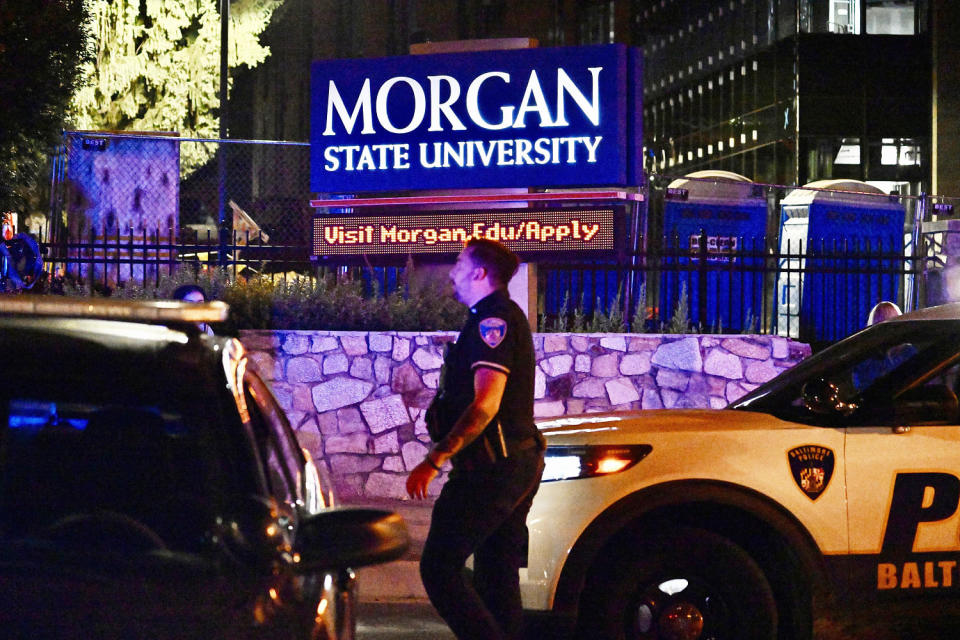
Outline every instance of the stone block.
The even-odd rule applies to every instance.
[[[648,373],[651,368],[651,364],[652,352],[648,351],[634,353],[629,353],[623,357],[620,363],[619,372],[623,375],[642,375]]]
[[[704,372],[708,374],[734,380],[743,378],[743,370],[740,358],[734,354],[718,349],[713,349],[708,353],[704,363]]]
[[[574,397],[585,398],[598,398],[605,397],[606,393],[602,380],[592,378],[588,378],[578,383],[573,387],[572,394]]]
[[[320,381],[323,377],[320,364],[314,357],[305,356],[298,356],[289,359],[286,366],[286,378],[289,383],[306,383]]]
[[[725,390],[724,397],[728,402],[732,402],[745,394],[745,391],[740,384],[732,381],[727,383]]]
[[[405,467],[411,470],[421,462],[422,462],[428,450],[426,446],[418,442],[412,441],[401,444],[401,454],[403,458]]]
[[[552,377],[565,374],[571,370],[573,363],[573,357],[568,354],[564,354],[551,357],[546,359],[540,363],[540,367],[546,375]]]
[[[282,349],[285,354],[292,355],[298,355],[309,352],[310,344],[310,337],[304,333],[294,332],[289,332],[284,335]]]
[[[405,486],[406,478],[406,474],[400,474],[377,472],[370,474],[364,486],[364,495],[369,497],[384,498],[399,500],[408,498]]]
[[[422,379],[424,386],[431,389],[437,389],[439,384],[440,372],[437,370],[423,373]]]
[[[723,409],[727,404],[724,398],[720,397],[712,396],[709,398],[710,402],[710,408],[715,409]]]
[[[254,351],[261,350],[269,352],[274,352],[280,343],[278,335],[273,330],[244,330],[240,332],[240,339],[245,348],[249,351]]]
[[[663,408],[671,409],[675,407],[678,400],[681,394],[674,390],[665,388],[660,390],[660,396],[663,403]]]
[[[611,378],[619,375],[619,356],[616,354],[606,354],[598,357],[594,358],[591,367],[591,375],[600,378]]]
[[[780,370],[774,365],[772,361],[766,360],[762,361],[752,362],[747,365],[744,377],[749,382],[759,384],[767,381],[778,375]]]
[[[546,377],[541,368],[538,365],[535,369],[534,399],[540,399],[544,397],[546,393]]]
[[[573,415],[583,413],[585,408],[585,403],[583,399],[577,398],[568,398],[566,401],[567,410],[567,414]]]
[[[352,377],[365,380],[369,380],[373,379],[373,369],[371,361],[367,358],[363,357],[355,357],[351,363],[349,372]]]
[[[269,381],[280,380],[284,379],[282,359],[277,359],[272,352],[259,351],[249,353],[248,357],[254,364],[254,368],[265,379]]]
[[[568,336],[561,334],[546,334],[543,339],[543,352],[545,353],[566,352],[568,348]]]
[[[742,338],[730,338],[722,341],[721,344],[722,348],[735,355],[752,359],[765,360],[769,358],[771,354],[770,346],[764,344],[760,344],[752,339]]]
[[[312,457],[317,458],[322,457],[323,453],[323,438],[316,428],[315,423],[311,422],[307,423],[313,425],[309,428],[301,427],[296,433],[298,444],[303,448],[310,452]]]
[[[402,473],[406,471],[402,456],[397,455],[395,456],[388,456],[383,459],[382,468],[384,471],[396,473]]]
[[[411,343],[410,338],[398,337],[393,341],[392,359],[395,361],[403,361],[410,357]]]
[[[327,437],[324,442],[325,452],[326,455],[347,453],[356,454],[365,454],[369,453],[368,436],[366,433],[360,432],[346,435],[332,435]]]
[[[324,375],[329,376],[348,371],[349,361],[346,355],[342,353],[336,353],[327,356],[324,358],[322,367]]]
[[[366,334],[361,335],[350,334],[341,335],[340,339],[341,345],[345,354],[352,357],[362,355],[368,353]]]
[[[776,359],[786,359],[789,355],[789,348],[787,339],[780,337],[770,337],[770,341],[772,353],[772,357]]]
[[[312,388],[311,392],[315,409],[320,412],[336,409],[359,403],[365,399],[375,387],[372,383],[344,377],[338,377],[329,381],[318,384]]]
[[[390,382],[392,369],[392,361],[390,358],[378,355],[374,363],[374,376],[377,383],[382,384]]]
[[[632,336],[629,341],[628,352],[648,351],[652,352],[656,350],[662,342],[662,339],[658,337],[640,337]]]
[[[371,333],[368,338],[370,351],[379,352],[391,352],[393,348],[393,338],[391,335],[383,333]]]
[[[570,343],[574,350],[578,352],[586,352],[590,347],[590,341],[585,337],[577,335],[570,337]]]
[[[589,373],[591,368],[592,363],[592,359],[589,355],[583,354],[578,354],[575,359],[575,371],[581,373]]]
[[[418,348],[413,354],[412,359],[415,364],[422,370],[440,369],[443,363],[443,359],[435,350],[426,348]]]
[[[603,348],[611,350],[625,352],[627,349],[627,345],[625,337],[617,335],[618,336],[608,336],[600,339],[600,344]]]
[[[327,335],[317,335],[312,336],[310,350],[311,353],[323,353],[339,349],[340,347],[338,340],[335,337]]]
[[[651,360],[654,365],[671,369],[694,372],[701,372],[703,366],[698,339],[691,337],[664,343],[657,348]]]
[[[358,408],[354,406],[350,406],[338,410],[335,414],[337,419],[338,429],[339,433],[344,434],[359,432],[368,433],[369,431],[362,417]]]
[[[424,385],[419,374],[411,363],[405,363],[400,366],[393,369],[390,387],[393,392],[398,393],[405,393],[422,389]]]
[[[398,454],[400,449],[397,431],[389,431],[382,435],[375,438],[373,442],[373,454]]]
[[[574,379],[573,375],[566,375],[546,381],[546,396],[555,399],[565,399],[570,396],[574,383]]]
[[[335,435],[343,433],[340,429],[338,423],[337,414],[336,410],[323,413],[317,414],[316,418],[317,426],[321,434],[325,436],[331,435]]]
[[[709,407],[709,398],[706,394],[700,393],[683,393],[675,400],[671,408],[684,409],[701,409]]]
[[[611,405],[620,405],[634,402],[640,400],[640,396],[636,388],[629,378],[622,377],[607,381],[604,385]]]
[[[564,415],[565,411],[564,405],[562,401],[545,401],[543,402],[536,402],[534,405],[534,416],[538,418],[545,417],[552,417]]]
[[[336,454],[328,457],[331,473],[338,476],[344,476],[367,473],[380,468],[381,462],[379,457],[366,455]]]
[[[663,403],[660,397],[658,390],[653,388],[644,388],[642,396],[642,409],[646,410],[661,409],[663,408]]]
[[[376,434],[380,433],[411,421],[401,395],[392,395],[383,398],[361,403],[360,410],[371,433]]]
[[[686,390],[689,384],[690,379],[689,374],[679,371],[664,368],[658,371],[656,377],[657,386],[662,389],[672,389],[680,391]]]

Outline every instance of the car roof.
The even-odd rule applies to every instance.
[[[895,318],[891,318],[888,322],[897,322],[917,320],[960,320],[960,303],[950,303],[942,305],[929,307],[909,312]]]
[[[222,362],[228,353],[232,359],[242,356],[242,348],[235,339],[206,335],[197,328],[196,322],[223,321],[229,308],[223,303],[204,304],[163,301],[117,301],[49,296],[0,296],[0,353],[4,354],[0,368],[8,378],[24,377],[52,384],[59,379],[63,384],[75,379],[80,386],[118,384],[128,391],[148,395],[183,384],[183,375],[203,369],[218,377],[222,375]]]

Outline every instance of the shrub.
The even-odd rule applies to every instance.
[[[466,317],[466,308],[445,291],[444,279],[417,270],[409,263],[403,272],[400,289],[382,295],[377,286],[365,287],[363,280],[330,274],[317,277],[303,276],[273,280],[268,277],[234,278],[225,270],[203,270],[196,272],[183,267],[173,275],[161,277],[157,285],[128,282],[112,290],[92,289],[83,282],[64,281],[57,292],[72,296],[111,296],[127,299],[166,299],[181,283],[196,283],[203,287],[210,299],[219,299],[230,305],[230,318],[219,330],[230,335],[244,329],[408,330],[424,331],[460,329]]]

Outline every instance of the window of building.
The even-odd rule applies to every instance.
[[[829,0],[829,8],[828,31],[832,33],[853,34],[860,33],[860,0]]]
[[[916,32],[916,0],[866,0],[866,33],[871,34],[912,35]]]
[[[599,2],[592,2],[583,7],[580,26],[580,36],[581,44],[602,44],[614,42],[615,33],[614,28],[614,0]],[[666,44],[665,39],[660,39],[659,43],[661,50]],[[653,50],[656,51],[656,45]]]

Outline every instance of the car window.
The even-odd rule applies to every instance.
[[[155,531],[172,548],[192,551],[202,538],[203,516],[194,506],[208,504],[212,478],[217,475],[215,459],[207,449],[194,419],[166,407],[75,401],[37,394],[29,396],[0,396],[0,537],[8,539],[44,535],[44,531],[71,516],[107,511],[127,516]]]
[[[893,412],[899,400],[902,404],[915,404],[927,387],[929,394],[939,394],[948,402],[947,393],[956,394],[956,374],[952,370],[960,357],[960,326],[955,322],[925,321],[883,323],[849,338],[814,356],[732,404],[731,408],[766,412],[788,420],[833,426],[862,423],[885,424],[887,419],[900,419]],[[828,386],[835,390],[839,402],[850,408],[850,412],[824,416],[808,410],[804,396],[804,388],[808,383]]]
[[[254,373],[247,373],[244,379],[245,392],[253,430],[261,457],[265,464],[271,493],[278,499],[293,506],[303,504],[302,488],[303,484],[303,458],[291,433],[284,414],[262,381]]]

